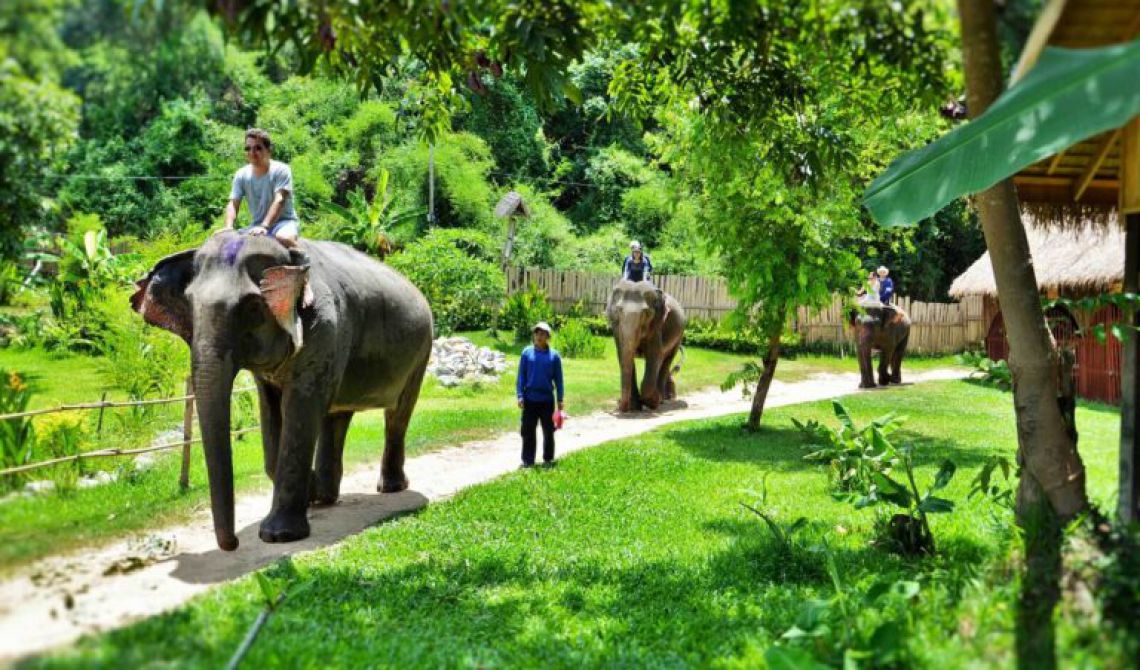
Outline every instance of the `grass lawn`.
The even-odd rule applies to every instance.
[[[0,503],[0,573],[45,555],[151,529],[186,518],[193,512],[209,505],[203,456],[197,453],[192,461],[191,488],[184,492],[177,486],[180,458],[176,451],[163,453],[154,468],[103,486]],[[514,367],[522,346],[493,341],[485,332],[464,334],[483,346],[497,346],[507,352],[511,367],[496,384],[446,389],[428,377],[408,434],[408,455],[495,435],[516,428],[519,414],[514,399]],[[48,406],[99,398],[100,360],[82,357],[51,359],[43,351],[0,351],[0,364],[31,372],[36,404]],[[612,338],[605,338],[606,354],[600,359],[565,359],[568,413],[573,416],[613,407],[620,390]],[[678,381],[679,393],[719,385],[728,373],[738,368],[748,357],[689,347]],[[383,411],[371,411],[356,415],[347,439],[345,457],[348,464],[370,461],[378,464],[383,442]],[[234,443],[234,470],[237,489],[244,492],[267,486],[259,437],[254,433]],[[781,362],[777,376],[786,381],[800,381],[816,373],[858,370],[855,360],[811,356]],[[181,426],[181,406],[170,406],[158,412],[153,420],[159,429]],[[954,364],[950,358],[921,360],[918,364],[927,368]],[[89,462],[87,469],[115,469],[116,459]],[[107,426],[115,425],[114,412],[108,411]],[[113,443],[99,446],[138,446]]]
[[[266,568],[268,577],[312,584],[272,618],[245,662],[247,667],[763,667],[762,654],[796,623],[820,634],[797,642],[827,662],[840,663],[843,634],[864,645],[885,622],[894,634],[875,638],[877,645],[894,653],[893,667],[1012,667],[1015,536],[1008,510],[964,495],[978,466],[991,453],[1013,454],[1015,439],[1010,395],[962,382],[945,382],[851,397],[846,404],[860,423],[892,409],[909,415],[899,439],[918,445],[919,482],[929,481],[944,457],[960,467],[945,496],[959,502],[957,512],[932,518],[940,555],[906,561],[868,545],[875,513],[832,500],[823,470],[802,460],[806,440],[790,425],[790,417],[834,422],[827,402],[772,409],[758,434],[741,432],[742,416],[686,423],[569,456],[555,470],[520,472],[461,493],[449,501],[366,531],[334,547]],[[86,639],[70,651],[29,663],[29,667],[222,667],[261,608],[256,582],[247,577],[198,597],[183,608],[107,635]],[[1114,488],[1118,414],[1103,407],[1081,406],[1077,417],[1093,498],[1110,503]],[[1068,667],[1128,667],[1105,631],[1064,610],[1058,617],[1060,655]],[[784,550],[761,521],[738,504],[755,502],[765,477],[768,506],[784,524],[801,515],[809,521],[792,546]],[[829,562],[846,597],[848,616],[834,603],[825,615],[813,602],[836,594]],[[827,625],[813,630],[812,615]]]

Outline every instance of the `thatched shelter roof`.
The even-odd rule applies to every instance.
[[[1091,221],[1101,224],[1115,223],[1122,177],[1122,130],[1116,129],[1090,138],[1024,169],[1014,177],[1023,211],[1031,213],[1039,222],[1079,229]],[[1022,53],[1013,78],[1017,80],[1033,67],[1045,46],[1087,48],[1130,41],[1140,35],[1140,0],[1049,0],[1043,9]]]
[[[1070,295],[1117,290],[1122,283],[1124,272],[1124,233],[1116,226],[1101,226],[1089,222],[1082,226],[1060,228],[1029,220],[1026,230],[1039,289],[1042,293],[1057,292]],[[997,292],[989,254],[987,251],[963,273],[954,280],[948,294],[957,299],[970,295],[984,295],[996,297]]]

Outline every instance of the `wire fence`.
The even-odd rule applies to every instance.
[[[180,403],[184,403],[182,440],[132,449],[111,448],[78,453],[67,456],[38,461],[0,469],[0,477],[10,476],[71,462],[78,462],[82,460],[128,456],[175,449],[181,447],[183,451],[180,478],[181,488],[189,488],[190,446],[202,440],[193,437],[194,395],[191,379],[187,378],[185,394],[178,396],[158,399],[125,401],[103,401],[62,405],[55,407],[0,415],[0,421],[5,421],[74,411],[101,410],[110,408],[136,407]],[[259,425],[230,432],[233,437],[259,431]],[[256,390],[254,385],[233,390],[234,395]]]

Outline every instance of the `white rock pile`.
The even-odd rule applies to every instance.
[[[479,347],[466,338],[460,337],[437,338],[433,343],[432,352],[427,371],[437,378],[440,384],[446,387],[453,387],[465,382],[494,382],[507,368],[506,356],[501,352],[485,347]]]

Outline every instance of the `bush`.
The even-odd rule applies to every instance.
[[[965,352],[955,357],[957,363],[972,366],[976,368],[970,373],[969,378],[984,385],[1007,391],[1012,390],[1012,373],[1006,360],[994,361],[979,352]]]
[[[536,285],[532,283],[524,291],[513,294],[508,298],[499,312],[496,326],[496,330],[508,330],[512,332],[516,342],[526,342],[530,339],[533,327],[538,321],[545,321],[550,322],[554,316],[553,311],[546,299],[545,293]]]
[[[605,343],[591,332],[590,327],[580,319],[567,319],[557,332],[557,350],[567,358],[601,358],[605,351]]]
[[[0,467],[7,468],[26,464],[31,460],[34,441],[33,427],[30,416],[0,421]],[[27,410],[32,394],[21,375],[16,372],[0,371],[0,410],[0,414],[19,413]]]
[[[503,301],[505,277],[497,266],[458,247],[459,237],[472,237],[470,230],[459,236],[433,231],[428,235],[388,258],[388,263],[420,288],[431,305],[437,332],[448,333],[460,329],[482,329],[491,325],[497,306]],[[483,248],[476,243],[475,248]]]

